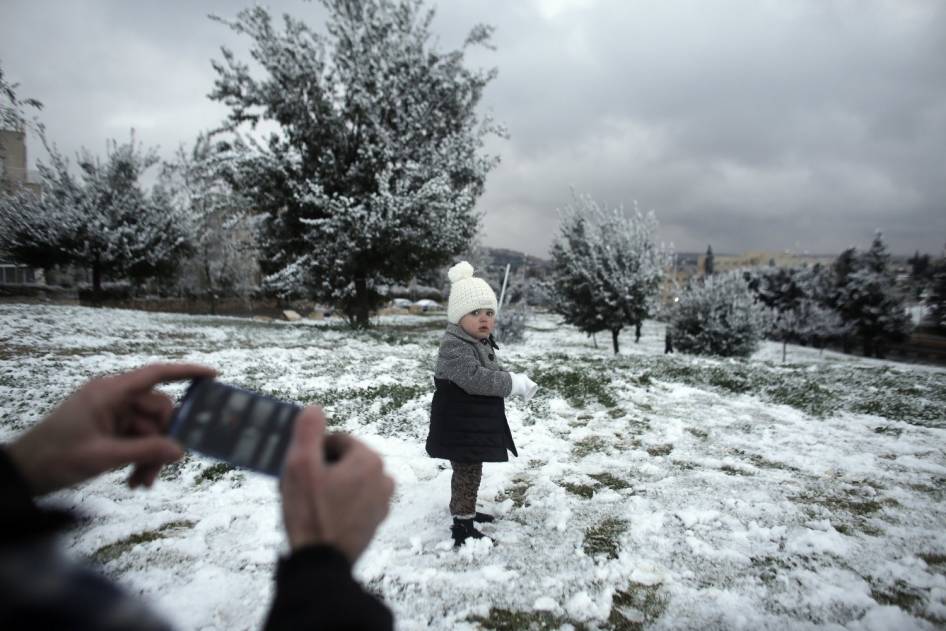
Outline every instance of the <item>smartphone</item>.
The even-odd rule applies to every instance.
[[[293,432],[295,418],[301,410],[299,406],[210,379],[194,379],[172,415],[170,433],[183,447],[243,468],[279,477]]]

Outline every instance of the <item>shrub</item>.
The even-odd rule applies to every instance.
[[[755,299],[741,273],[732,272],[706,278],[703,283],[690,285],[681,297],[671,321],[671,334],[675,345],[681,352],[728,357],[747,357],[756,350],[769,324],[770,317],[767,309]]]

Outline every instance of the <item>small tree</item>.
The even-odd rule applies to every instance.
[[[156,152],[143,150],[132,138],[129,143],[120,145],[114,141],[110,142],[107,158],[103,162],[84,149],[78,159],[80,178],[72,177],[67,161],[52,147],[47,147],[51,157],[51,165],[39,164],[44,193],[41,199],[23,191],[0,198],[0,248],[6,249],[17,259],[30,264],[46,267],[58,263],[73,263],[90,267],[96,294],[100,292],[103,275],[127,277],[138,280],[170,273],[188,247],[186,222],[174,211],[166,194],[160,190],[144,191],[140,180],[145,171],[158,161]]]
[[[787,343],[816,344],[821,348],[826,341],[841,336],[845,330],[839,314],[827,303],[830,292],[830,278],[820,264],[813,267],[785,268],[770,267],[744,271],[744,276],[759,301],[771,310],[772,322],[766,336],[782,343],[783,363],[787,358]]]
[[[684,352],[707,355],[747,357],[756,350],[771,322],[770,312],[754,295],[741,272],[734,271],[712,275],[702,283],[691,283],[682,294],[674,312],[670,326],[674,347]]]
[[[211,98],[231,106],[227,127],[238,135],[234,145],[240,155],[232,171],[232,181],[263,214],[260,261],[267,287],[280,294],[308,293],[339,306],[354,327],[368,327],[370,313],[385,301],[379,287],[406,282],[415,274],[447,263],[476,233],[479,219],[473,208],[495,159],[481,152],[485,136],[502,132],[487,118],[481,122],[475,113],[484,88],[495,77],[495,71],[472,71],[464,65],[464,53],[472,46],[489,46],[490,27],[475,25],[460,50],[442,52],[433,46],[429,28],[434,14],[424,9],[421,0],[320,0],[328,11],[326,36],[290,16],[284,16],[284,31],[278,32],[267,10],[259,7],[242,11],[228,26],[252,39],[251,55],[263,68],[259,79],[228,50],[223,49],[223,63],[213,63],[218,76]],[[265,120],[279,127],[263,145],[239,134],[244,123],[254,126]]]
[[[940,331],[946,333],[946,254],[935,264],[932,276],[932,281],[930,287],[928,302],[935,327]]]
[[[640,324],[652,311],[669,257],[664,248],[656,243],[657,221],[653,213],[642,214],[635,205],[633,212],[626,213],[623,208],[605,209],[587,195],[575,195],[573,201],[562,210],[560,233],[552,247],[553,276],[552,283],[555,293],[552,309],[564,316],[566,322],[589,334],[605,331],[611,331],[614,353],[619,352],[618,337],[624,326]]]

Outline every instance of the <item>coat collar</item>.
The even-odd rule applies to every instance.
[[[464,341],[474,344],[481,344],[485,342],[478,339],[465,332],[458,324],[448,323],[446,332]],[[485,343],[494,349],[499,349],[499,348],[491,334]]]

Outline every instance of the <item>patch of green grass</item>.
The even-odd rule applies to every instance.
[[[627,530],[628,523],[624,520],[613,518],[607,518],[585,531],[583,546],[584,553],[591,557],[603,555],[610,559],[617,559],[620,547],[619,537]]]
[[[526,503],[526,498],[528,491],[531,487],[531,483],[528,479],[521,476],[516,476],[511,481],[509,486],[498,493],[495,499],[499,502],[509,499],[512,500],[514,508],[522,508]]]
[[[652,376],[650,372],[646,371],[637,376],[632,378],[631,381],[637,385],[643,387],[648,387],[653,385],[654,381]]]
[[[863,497],[854,489],[829,492],[823,494],[807,493],[787,498],[808,508],[808,514],[815,518],[829,518],[836,531],[849,535],[859,532],[872,536],[880,536],[884,532],[877,526],[876,519],[885,507],[899,507],[899,502],[892,498]]]
[[[615,591],[612,600],[612,606],[608,620],[609,628],[618,631],[641,631],[659,619],[667,609],[669,598],[661,589],[661,585],[647,585],[632,582],[626,589]]]
[[[923,594],[919,589],[908,584],[898,579],[894,584],[882,587],[878,587],[871,590],[871,597],[878,603],[882,605],[890,605],[895,606],[907,612],[911,612],[923,599]]]
[[[660,445],[654,445],[647,448],[647,452],[651,457],[667,456],[672,452],[674,447],[673,444],[662,444]]]
[[[186,453],[182,458],[177,461],[163,467],[162,468],[159,474],[159,479],[166,481],[178,480],[186,466],[191,462],[192,458],[190,454]]]
[[[946,554],[933,553],[921,554],[916,555],[926,563],[929,568],[940,574],[946,574]]]
[[[639,436],[651,430],[651,425],[649,420],[645,418],[640,418],[632,416],[628,418],[626,422],[629,430],[634,435]]]
[[[608,449],[608,444],[601,436],[589,436],[574,443],[572,450],[573,455],[577,458],[583,458],[593,453],[605,453]]]
[[[751,567],[754,573],[764,584],[769,585],[773,584],[781,573],[792,570],[796,565],[796,561],[791,558],[785,558],[773,556],[765,556],[763,557],[752,557],[751,562]]]
[[[621,490],[631,488],[631,484],[625,480],[617,477],[607,472],[595,474],[589,474],[589,476],[600,484],[612,490]]]
[[[595,489],[595,487],[591,485],[585,485],[567,482],[562,482],[560,485],[568,492],[581,498],[589,499],[593,497]]]
[[[540,387],[540,392],[544,391],[557,393],[574,407],[583,408],[592,401],[596,401],[606,408],[612,408],[617,406],[617,402],[611,391],[611,378],[606,374],[604,364],[597,367],[543,370],[539,370],[533,374],[533,378]]]
[[[758,454],[751,454],[748,459],[753,466],[764,469],[779,469],[794,472],[801,472],[798,468],[785,463],[769,460]]]
[[[643,358],[617,361],[629,370],[644,370],[653,381],[666,381],[711,388],[729,393],[752,394],[764,400],[793,407],[817,418],[823,418],[842,410],[873,415],[923,426],[946,428],[946,373],[932,371],[920,373],[913,371],[870,366],[853,366],[844,364],[796,365],[776,365],[763,363],[698,361],[685,358]]]
[[[722,465],[719,470],[723,471],[726,475],[735,476],[752,476],[752,473],[743,470],[729,465]]]
[[[225,462],[219,462],[205,468],[196,476],[194,483],[195,485],[207,482],[213,483],[220,479],[228,473],[236,469],[235,466]]]
[[[766,390],[767,398],[774,403],[793,407],[815,417],[823,418],[835,412],[841,406],[837,394],[815,381],[803,380],[788,380],[772,385]]]
[[[195,522],[186,520],[180,520],[167,523],[156,529],[133,534],[119,541],[101,547],[94,552],[91,558],[93,562],[103,565],[120,557],[137,545],[165,538],[173,531],[194,528]]]
[[[546,611],[520,611],[491,607],[487,617],[471,616],[466,620],[478,624],[480,628],[499,631],[542,631],[560,629],[566,624],[570,625],[577,631],[581,631],[585,629],[584,625],[566,618],[560,617]]]
[[[420,430],[414,419],[400,412],[403,407],[412,401],[431,392],[433,388],[425,383],[395,383],[393,384],[382,384],[361,388],[330,390],[313,395],[313,399],[321,404],[326,410],[330,426],[339,424],[346,419],[356,416],[366,422],[381,422],[378,428],[380,435],[392,435],[407,436],[417,434]]]
[[[750,368],[744,364],[736,364],[728,363],[710,367],[707,371],[706,377],[708,385],[723,389],[729,392],[739,394],[749,392],[754,389],[753,379],[755,372],[750,370]]]

